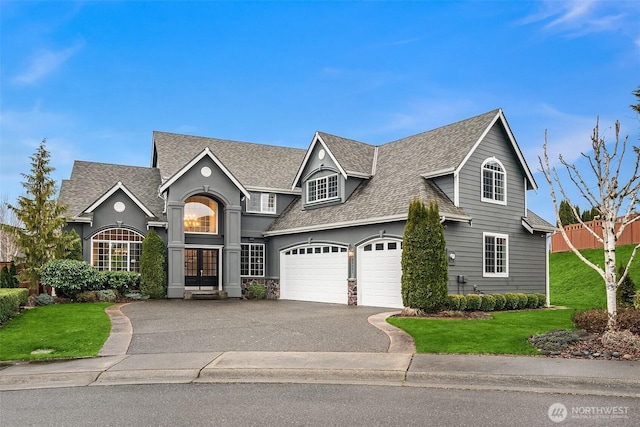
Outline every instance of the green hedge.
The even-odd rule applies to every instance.
[[[0,289],[0,324],[3,324],[17,314],[21,306],[27,306],[29,293],[28,289],[22,288],[15,289]]]
[[[81,292],[96,290],[101,288],[103,281],[103,277],[100,272],[87,263],[82,261],[63,259],[55,259],[46,263],[42,269],[41,274],[41,283],[45,285],[53,287],[58,295],[74,298]]]
[[[514,310],[529,308],[534,309],[544,307],[546,303],[546,295],[538,293],[531,294],[517,293],[493,294],[481,294],[472,293],[465,295],[451,294],[447,296],[446,305],[446,309],[454,311],[476,311],[474,310],[487,311]]]

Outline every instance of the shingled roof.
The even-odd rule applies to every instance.
[[[167,180],[202,152],[207,147],[244,186],[250,190],[254,188],[289,191],[297,170],[305,155],[306,151],[302,149],[267,145],[210,138],[153,131],[153,145],[157,155],[156,165],[160,170],[163,180]]]
[[[496,118],[501,110],[497,109],[462,121],[382,145],[378,149],[375,175],[360,185],[345,203],[316,209],[302,210],[302,201],[298,199],[272,223],[267,232],[275,234],[302,229],[324,228],[406,219],[408,205],[413,198],[417,197],[426,202],[433,200],[438,202],[440,214],[451,219],[470,220],[469,216],[459,208],[436,186],[422,176],[439,170],[448,169],[452,171],[459,166]],[[332,140],[338,148],[338,140]]]
[[[376,147],[365,143],[321,132],[316,133],[322,140],[348,175],[369,176],[373,174],[374,160]]]
[[[158,197],[158,189],[161,183],[160,173],[158,169],[152,168],[120,165],[81,161],[75,160],[70,179],[62,181],[58,202],[68,205],[67,214],[72,217],[82,217],[87,209],[120,182],[149,210],[160,220],[164,219],[163,209],[164,205],[162,199]]]

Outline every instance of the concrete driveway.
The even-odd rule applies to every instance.
[[[349,352],[387,352],[390,340],[385,333],[368,323],[367,318],[372,315],[396,310],[390,309],[292,301],[250,300],[154,300],[130,303],[122,307],[122,312],[132,321],[133,335],[127,354],[247,351]]]

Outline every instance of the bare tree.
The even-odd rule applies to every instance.
[[[588,162],[590,169],[589,173],[597,180],[596,187],[590,186],[577,167],[569,163],[560,154],[559,161],[566,169],[571,180],[583,198],[596,210],[601,221],[601,234],[586,225],[576,210],[575,205],[569,203],[580,224],[587,230],[602,244],[604,252],[604,268],[591,262],[582,255],[571,242],[560,219],[555,187],[557,185],[563,198],[570,200],[555,167],[550,166],[547,150],[547,132],[545,131],[543,158],[539,158],[539,162],[550,189],[559,230],[570,249],[586,264],[598,273],[603,278],[606,288],[608,319],[608,329],[613,329],[616,324],[617,309],[616,304],[616,290],[628,275],[629,268],[639,248],[640,244],[635,246],[620,278],[616,278],[616,244],[624,229],[632,223],[640,219],[640,215],[632,215],[638,200],[638,192],[640,188],[640,177],[638,173],[640,161],[640,147],[633,147],[636,157],[630,176],[625,184],[621,184],[621,168],[627,146],[628,136],[620,142],[620,122],[615,122],[615,141],[612,152],[608,149],[605,140],[599,135],[599,120],[597,120],[591,138],[593,156],[580,153]],[[620,212],[624,206],[624,214],[620,216]]]
[[[19,222],[15,214],[8,207],[8,196],[3,194],[0,198],[0,261],[12,261],[18,253],[18,247],[12,232],[12,230],[18,226]]]

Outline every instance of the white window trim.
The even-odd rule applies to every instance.
[[[496,157],[492,157],[486,159],[482,164],[480,170],[481,175],[480,178],[480,189],[481,201],[484,202],[502,205],[507,205],[507,174],[506,169],[502,163]],[[504,201],[496,200],[492,198],[486,198],[484,195],[484,171],[485,165],[490,162],[494,162],[498,164],[502,168],[504,187]]]
[[[100,239],[96,237],[105,232],[113,230],[115,228],[108,228],[95,233],[91,238],[91,245],[90,243],[91,250],[90,257],[92,266],[100,271],[132,271],[131,260],[131,243],[142,245],[145,236],[137,231],[126,229],[131,233],[136,234],[143,239],[139,241],[121,240]],[[126,270],[111,270],[112,258],[112,243],[125,243],[127,248]],[[100,265],[94,265],[94,243],[104,243],[108,244],[109,253],[109,257],[107,261],[107,268],[100,268]],[[140,245],[140,256],[143,248]],[[138,271],[140,267],[138,264]]]
[[[482,265],[483,277],[505,278],[509,277],[509,234],[487,232],[483,232],[482,239],[482,258],[483,262]],[[506,253],[505,262],[505,271],[498,273],[492,273],[486,272],[486,237],[501,238],[505,239],[505,255]],[[495,259],[497,260],[497,256]]]
[[[259,209],[252,209],[248,198],[245,202],[246,204],[246,212],[251,213],[276,214],[277,208],[277,196],[275,193],[257,192],[250,192],[252,198],[257,197],[260,201],[260,205]],[[273,208],[269,211],[269,200],[270,196],[273,196]]]
[[[339,186],[338,174],[333,174],[321,177],[307,180],[306,185],[306,200],[308,204],[323,202],[330,200],[334,200],[339,198],[340,194],[338,186]],[[323,198],[317,198],[317,183],[322,180],[326,180],[327,188],[327,197]],[[328,186],[329,184],[329,178],[336,177],[336,196],[330,197],[328,196],[329,190]],[[316,199],[311,201],[309,198],[309,185],[312,181],[316,183]]]
[[[241,277],[265,277],[266,255],[266,251],[265,244],[261,243],[241,243],[241,256],[242,254],[242,246],[249,246],[249,274],[247,275],[241,274]],[[252,247],[256,247],[258,246],[262,247],[262,274],[258,275],[256,274],[252,274],[254,271],[253,265],[251,262],[251,255]]]

